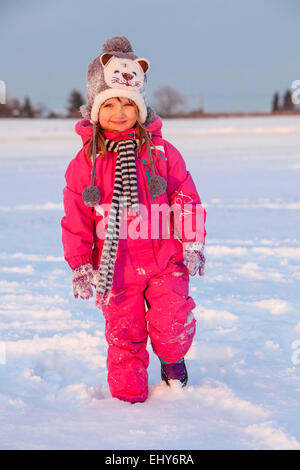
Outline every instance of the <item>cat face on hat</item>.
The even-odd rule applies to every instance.
[[[100,56],[100,61],[104,69],[104,78],[107,85],[113,88],[121,88],[126,87],[141,91],[143,91],[145,82],[145,74],[149,68],[150,64],[145,58],[132,60],[125,58],[121,58],[115,57],[113,54],[105,53]]]

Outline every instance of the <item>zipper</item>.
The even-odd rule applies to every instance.
[[[149,164],[148,164],[146,159],[144,158],[143,157],[142,162],[145,168],[148,168],[144,171],[146,172],[147,182],[148,183],[150,181],[151,177],[152,176],[150,171]],[[151,195],[151,200],[155,200],[155,196]],[[148,188],[148,184],[147,184],[147,188]]]

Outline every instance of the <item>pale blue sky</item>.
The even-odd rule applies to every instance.
[[[126,35],[132,44],[136,54],[147,58],[152,65],[148,75],[148,96],[150,101],[154,91],[163,85],[169,85],[179,90],[186,97],[189,107],[197,107],[202,93],[206,111],[228,110],[269,110],[273,93],[277,90],[282,93],[290,86],[292,81],[300,78],[300,2],[295,0],[149,0],[145,3],[141,0],[114,1],[94,0],[83,1],[72,0],[0,0],[0,79],[6,82],[8,94],[23,99],[28,95],[34,104],[42,102],[49,108],[66,106],[70,91],[74,88],[78,89],[85,95],[87,65],[101,50],[101,46],[107,38],[118,35]]]

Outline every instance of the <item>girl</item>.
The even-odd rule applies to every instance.
[[[103,53],[89,64],[87,79],[88,104],[80,108],[84,118],[75,125],[76,132],[82,137],[83,147],[69,165],[65,174],[66,186],[63,191],[65,214],[61,223],[65,258],[72,270],[74,296],[88,299],[93,296],[92,286],[96,287],[96,306],[102,310],[106,321],[105,333],[108,344],[107,358],[108,382],[112,396],[132,403],[145,401],[148,395],[148,373],[149,356],[146,346],[149,335],[153,350],[161,361],[161,377],[169,386],[170,380],[179,380],[183,387],[188,382],[184,357],[191,345],[195,332],[195,320],[192,313],[195,303],[189,295],[189,275],[204,274],[205,212],[192,179],[179,152],[161,137],[161,119],[145,103],[144,93],[149,62],[135,55],[129,42],[124,36],[109,39],[103,46]]]

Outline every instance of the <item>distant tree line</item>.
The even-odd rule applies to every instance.
[[[73,90],[70,94],[68,100],[68,107],[61,109],[54,109],[47,112],[45,105],[34,106],[29,97],[25,97],[23,104],[18,98],[8,98],[6,104],[0,105],[0,117],[31,118],[39,118],[43,117],[50,118],[80,118],[81,116],[79,109],[81,105],[85,104],[85,101],[81,93],[77,90]],[[185,114],[185,101],[182,95],[176,90],[169,86],[163,86],[157,90],[154,94],[153,106],[156,112],[162,117],[174,117]],[[202,113],[201,108],[197,112]]]
[[[275,92],[273,96],[272,105],[272,109],[271,107],[272,112],[296,111],[300,109],[293,103],[292,98],[292,94],[290,90],[286,90],[286,91],[282,97],[281,98],[279,92]]]
[[[0,105],[0,117],[7,117],[20,118],[18,117],[27,118],[31,118],[42,117],[44,110],[44,106],[42,105],[34,107],[31,102],[29,97],[25,97],[23,104],[19,99],[14,97],[9,97],[11,98],[7,98],[6,103]]]
[[[33,105],[29,97],[25,97],[24,102],[22,102],[18,99],[14,97],[7,98],[6,103],[0,105],[0,117],[27,118],[39,118],[43,117],[50,118],[56,118],[61,117],[68,118],[76,118],[81,116],[79,110],[80,106],[84,104],[84,100],[80,92],[74,89],[69,95],[67,108],[60,109],[47,112],[45,105],[41,104],[36,106]]]
[[[80,91],[73,89],[70,94],[67,101],[67,108],[47,110],[45,105],[41,104],[34,106],[29,97],[25,97],[24,102],[22,102],[18,99],[13,97],[7,98],[6,103],[0,105],[0,117],[27,118],[82,118],[79,108],[86,103]],[[202,99],[202,95],[198,108],[188,111],[186,107],[186,103],[184,98],[180,92],[169,86],[162,86],[154,92],[151,105],[154,109],[162,118],[185,117],[196,117],[207,116],[211,113],[205,113],[203,108]],[[271,112],[300,112],[299,106],[295,105],[292,100],[292,93],[288,89],[281,98],[278,92],[274,93],[272,103]]]

